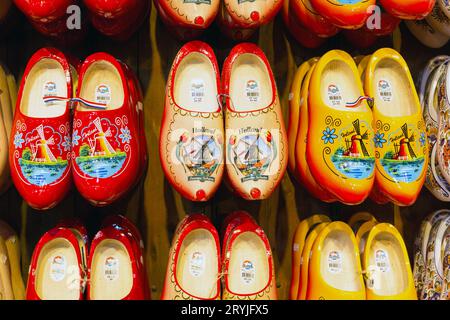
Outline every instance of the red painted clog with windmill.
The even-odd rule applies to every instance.
[[[11,175],[14,184],[22,197],[31,207],[42,210],[51,208],[61,201],[70,189],[72,179],[70,170],[71,140],[70,110],[67,100],[72,97],[72,84],[70,67],[65,57],[60,51],[50,48],[38,50],[31,58],[25,70],[19,91],[11,136],[9,155]],[[57,96],[64,97],[64,101],[45,101],[49,96]]]
[[[73,146],[72,161],[74,182],[80,194],[93,204],[100,206],[110,204],[125,194],[135,183],[141,161],[137,111],[132,99],[126,71],[121,63],[109,54],[103,53],[97,53],[88,57],[81,66],[76,101],[78,102],[74,112],[72,146]]]

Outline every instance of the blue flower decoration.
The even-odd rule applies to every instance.
[[[420,135],[420,138],[419,141],[422,148],[426,143],[426,137],[424,132],[423,131]]]
[[[17,132],[16,133],[14,137],[14,144],[16,149],[19,148],[21,148],[23,143],[25,142],[23,138],[22,139],[23,135],[24,134]]]
[[[122,143],[129,143],[131,139],[130,129],[129,131],[128,127],[125,127],[120,129],[121,133],[119,136],[119,137],[122,141]]]
[[[388,140],[384,139],[384,133],[376,132],[374,138],[375,147],[382,148],[384,143],[388,142],[386,141]]]
[[[72,145],[74,146],[76,146],[80,143],[78,142],[81,138],[78,134],[78,130],[74,130],[76,131],[73,131],[72,138]]]
[[[328,127],[323,131],[323,135],[321,139],[323,140],[326,145],[328,143],[333,144],[334,142],[334,138],[335,140],[338,136],[335,133],[336,129],[331,129]]]
[[[65,135],[64,140],[61,144],[64,149],[64,151],[69,151],[71,148],[71,140],[70,136],[66,136]]]

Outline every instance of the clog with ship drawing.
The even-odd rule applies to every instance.
[[[308,289],[306,299],[309,300],[365,300],[366,296],[357,241],[356,240],[351,228],[346,224],[342,222],[332,222],[325,227],[319,234],[316,239],[312,248],[309,265]]]
[[[401,19],[408,20],[418,20],[422,19],[428,15],[432,10],[435,4],[435,0],[404,0],[400,1],[394,0],[378,0],[383,8],[392,15]]]
[[[384,48],[376,51],[371,57],[366,69],[364,85],[366,94],[374,99],[373,114],[373,119],[375,134],[373,138],[376,152],[376,187],[388,198],[393,202],[399,205],[410,205],[414,203],[424,183],[428,161],[428,147],[424,121],[418,96],[412,78],[405,60],[393,49]]]
[[[52,208],[61,201],[70,189],[72,180],[70,163],[71,155],[71,136],[70,111],[68,99],[72,98],[72,83],[69,63],[61,52],[52,48],[44,48],[36,52],[29,61],[25,70],[19,90],[10,141],[9,152],[9,161],[12,180],[21,196],[31,207],[41,210]],[[62,97],[61,101],[52,100],[54,96]]]
[[[399,232],[393,225],[386,223],[380,223],[372,228],[367,237],[362,261],[362,267],[366,274],[366,290],[367,300],[417,300],[417,296],[407,250],[403,239]]]
[[[308,112],[309,116],[306,155],[310,170],[317,183],[342,202],[348,204],[358,204],[364,201],[370,193],[374,179],[375,156],[373,141],[374,136],[372,128],[372,114],[369,104],[371,98],[364,95],[363,89],[356,65],[350,55],[340,50],[332,50],[321,57],[314,69],[311,76],[308,103]]]
[[[286,170],[288,158],[287,136],[274,77],[269,63],[263,51],[255,45],[250,43],[241,43],[233,48],[224,63],[222,74],[223,95],[225,96],[226,155],[226,163],[228,178],[233,189],[242,197],[248,200],[260,200],[268,198],[279,184]]]

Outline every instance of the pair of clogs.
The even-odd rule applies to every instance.
[[[330,299],[335,300],[352,299],[356,300],[401,299],[417,299],[416,295],[412,273],[406,248],[400,234],[392,225],[384,223],[376,224],[376,220],[370,216],[371,220],[364,222],[366,218],[360,214],[350,220],[348,225],[342,222],[331,222],[327,216],[321,215],[315,215],[300,222],[294,237],[292,251],[293,263],[290,299],[295,300],[305,300]]]
[[[101,229],[96,235],[90,244],[86,229],[77,219],[63,222],[43,235],[36,246],[33,253],[29,273],[26,296],[27,300],[144,300],[150,298],[146,272],[144,264],[142,239],[138,230],[129,220],[122,216],[109,216],[104,221]]]
[[[381,49],[359,63],[359,71],[354,61],[347,53],[337,50],[330,51],[320,58],[311,59],[299,68],[291,89],[289,138],[291,142],[290,171],[314,196],[323,201],[330,202],[337,200],[349,204],[358,204],[365,200],[373,190],[379,194],[385,203],[389,200],[400,205],[410,205],[415,202],[424,182],[428,158],[428,148],[421,108],[409,70],[403,58],[393,49]]]
[[[447,44],[450,38],[450,4],[445,0],[437,0],[432,9],[431,13],[427,15],[425,19],[421,20],[407,21],[405,23],[412,34],[423,44],[428,47],[435,48],[441,48]]]
[[[231,213],[226,219],[222,231],[222,252],[218,232],[206,216],[199,214],[189,215],[178,224],[172,243],[161,300],[272,300],[277,299],[274,264],[269,241],[261,228],[250,215],[242,211]]]
[[[167,179],[180,194],[191,201],[207,201],[212,197],[222,181],[225,160],[230,187],[242,197],[251,200],[267,199],[279,184],[287,166],[287,140],[275,80],[268,61],[262,50],[254,44],[244,43],[234,46],[224,64],[221,78],[214,53],[210,46],[203,42],[193,41],[183,46],[174,60],[167,83],[165,105],[160,134],[160,156],[161,164]]]
[[[44,48],[35,53],[29,61],[20,86],[11,133],[9,151],[9,163],[13,182],[22,197],[31,207],[41,210],[52,208],[63,199],[71,187],[73,180],[80,194],[94,205],[107,205],[121,197],[138,182],[146,166],[146,145],[143,133],[143,113],[142,94],[137,80],[128,66],[106,53],[97,53],[90,56],[80,65],[73,59],[70,63],[61,51],[51,48]]]
[[[432,212],[422,223],[414,243],[414,278],[418,296],[422,300],[450,300],[450,267],[449,263],[450,255],[450,247],[449,243],[450,237],[450,211],[445,209]]]
[[[432,194],[438,199],[446,202],[450,201],[450,163],[448,158],[450,142],[448,137],[449,131],[448,117],[450,102],[450,70],[449,68],[450,56],[438,56],[430,60],[423,72],[420,81],[420,98],[423,110],[429,146],[429,157],[428,168],[425,185]]]

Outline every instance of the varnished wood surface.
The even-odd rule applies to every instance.
[[[39,212],[28,208],[13,188],[0,197],[0,218],[8,222],[19,232],[22,241],[23,273],[26,274],[33,249],[40,236],[64,217],[79,217],[85,222],[92,238],[97,231],[103,217],[112,214],[124,214],[137,224],[144,237],[146,251],[145,255],[153,299],[158,299],[161,293],[171,240],[176,224],[187,213],[204,213],[211,217],[218,229],[225,215],[237,209],[246,209],[257,219],[269,237],[275,258],[279,298],[286,299],[288,294],[291,268],[291,243],[293,234],[299,220],[316,213],[324,213],[336,220],[347,220],[351,214],[363,210],[371,212],[380,220],[394,223],[401,230],[410,251],[417,228],[425,215],[436,209],[450,206],[436,200],[425,188],[416,204],[407,208],[397,208],[392,205],[378,206],[369,200],[359,206],[347,206],[339,204],[328,205],[314,199],[286,174],[281,186],[267,201],[250,202],[237,198],[222,185],[213,200],[203,204],[191,203],[181,198],[170,186],[164,177],[159,161],[158,148],[160,123],[163,109],[165,82],[173,59],[183,43],[173,39],[158,18],[153,7],[150,16],[138,33],[125,43],[117,43],[100,35],[92,29],[83,45],[65,51],[82,59],[94,52],[105,51],[128,63],[139,76],[145,95],[145,128],[150,159],[145,180],[123,200],[109,207],[97,208],[90,206],[75,190],[57,207],[47,212]],[[380,40],[374,48],[360,51],[352,49],[340,36],[333,39],[323,48],[312,50],[301,48],[285,30],[279,16],[274,22],[264,27],[250,40],[259,44],[268,57],[274,71],[285,117],[287,119],[289,87],[297,66],[306,59],[323,54],[329,49],[337,48],[349,51],[352,55],[372,53],[378,47],[394,45],[389,38]],[[19,80],[30,56],[40,47],[53,45],[50,41],[39,35],[19,16],[16,28],[0,38],[0,59],[9,67]],[[431,56],[445,53],[450,54],[450,46],[437,50],[428,49],[417,42],[403,26],[401,52],[408,62],[415,78]],[[205,34],[203,39],[213,47],[221,65],[234,44],[222,36],[215,26]]]

